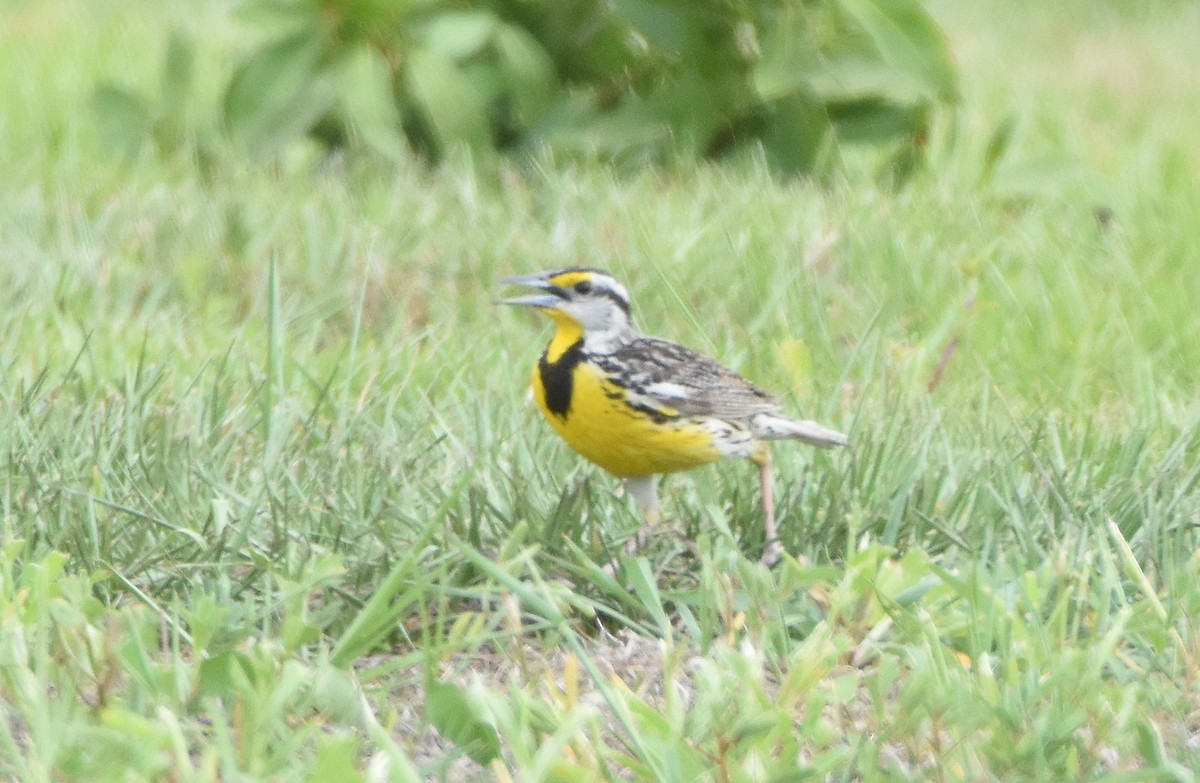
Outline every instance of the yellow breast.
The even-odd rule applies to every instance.
[[[533,386],[538,406],[559,435],[578,453],[613,474],[622,477],[634,477],[685,470],[716,461],[723,456],[712,431],[699,419],[683,417],[653,417],[630,406],[622,389],[609,381],[592,365],[582,362],[570,368],[569,404],[564,413],[560,411],[563,400],[550,400],[543,378],[543,365],[536,366],[533,375]]]

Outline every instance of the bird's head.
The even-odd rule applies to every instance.
[[[576,267],[549,272],[507,278],[500,281],[500,285],[521,285],[536,289],[537,293],[499,300],[500,304],[535,307],[553,319],[561,332],[580,333],[589,340],[609,338],[621,339],[632,331],[628,290],[615,278],[603,270]]]

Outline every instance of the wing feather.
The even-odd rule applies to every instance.
[[[712,416],[732,420],[746,419],[757,414],[779,411],[779,407],[773,396],[713,359],[671,342],[648,337],[639,337],[609,352],[589,357],[612,378],[627,389],[643,403],[649,402],[657,407],[673,409],[684,415]]]

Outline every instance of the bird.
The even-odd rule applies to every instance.
[[[712,358],[670,341],[641,334],[633,325],[629,292],[615,276],[598,268],[579,266],[505,278],[498,285],[532,288],[535,293],[497,300],[498,304],[534,308],[552,319],[556,330],[532,370],[534,400],[553,429],[578,454],[623,481],[643,520],[652,527],[663,520],[658,495],[658,476],[703,466],[724,458],[745,457],[758,466],[765,538],[761,561],[772,566],[783,556],[776,523],[770,441],[795,439],[824,449],[850,445],[847,436],[816,422],[787,417],[775,397]]]

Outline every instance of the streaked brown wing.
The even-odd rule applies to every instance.
[[[623,386],[661,406],[672,408],[685,415],[701,415],[733,420],[744,419],[758,413],[779,411],[779,407],[771,395],[713,359],[668,341],[640,336],[609,354],[595,355],[590,358]]]

